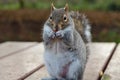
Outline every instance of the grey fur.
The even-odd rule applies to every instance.
[[[88,43],[92,41],[91,31],[91,27],[89,23],[89,21],[84,14],[82,14],[78,12],[71,11],[70,13],[69,13],[72,18],[78,22],[76,23],[77,25],[75,25],[75,26],[77,30],[81,35],[85,43]],[[79,23],[80,24],[78,24],[78,23]]]
[[[62,80],[82,80],[82,78],[85,67],[87,60],[87,58],[88,54],[86,49],[86,45],[83,40],[81,36],[81,34],[79,34],[75,27],[74,21],[73,20],[69,13],[68,15],[69,19],[69,22],[63,26],[65,26],[65,28],[56,32],[53,31],[48,19],[44,25],[43,33],[43,37],[45,49],[44,57],[45,61],[45,65],[47,68],[48,72],[52,78],[51,80],[53,79]],[[61,9],[57,9],[57,11],[53,11],[56,13],[54,15],[52,12],[52,14],[54,17],[55,21],[59,22],[60,20],[60,15],[62,15],[66,12],[62,11],[64,12],[60,14],[59,11],[63,10],[62,7]],[[60,74],[63,69],[64,66],[69,63],[70,62],[67,73],[66,73],[65,77],[62,77]],[[57,20],[58,18],[59,20]]]

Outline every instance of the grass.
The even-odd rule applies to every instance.
[[[49,3],[41,2],[43,3],[39,2],[37,3],[26,3],[25,6],[27,8],[31,8],[35,9],[33,8],[38,9],[47,9],[51,6],[50,5]]]
[[[21,8],[20,7],[18,3],[15,4],[13,3],[5,5],[4,4],[0,4],[0,9],[2,10],[6,10],[8,9],[13,10]]]
[[[106,33],[101,32],[99,35],[100,38],[103,38],[98,41],[102,41],[102,40],[105,41],[110,42],[115,41],[113,42],[119,43],[120,41],[120,37],[117,32],[113,31],[109,31]],[[99,40],[95,40],[97,41]]]
[[[104,74],[101,80],[111,80],[111,77],[109,75],[105,74]]]
[[[93,2],[91,2],[88,0],[84,0],[76,1],[78,0],[72,1],[71,0],[67,3],[69,3],[71,9],[76,10],[100,10],[104,11],[113,10],[120,10],[120,0],[93,0]],[[42,9],[46,9],[50,8],[50,3],[52,2],[48,1],[40,0],[42,1],[37,1],[36,3],[28,2],[23,3],[25,4],[25,8],[31,8]],[[20,9],[20,7],[19,3],[12,3],[8,4],[0,4],[0,9]],[[64,6],[66,2],[63,0],[62,0],[59,2],[56,1],[54,4],[58,7],[63,7]]]

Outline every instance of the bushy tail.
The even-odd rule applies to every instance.
[[[92,41],[91,31],[91,27],[88,20],[85,15],[82,15],[82,21],[83,27],[83,31],[82,35],[85,42],[87,42],[87,43]]]
[[[91,27],[88,20],[84,14],[79,14],[81,13],[77,12],[72,11],[71,13],[70,11],[70,14],[74,21],[75,27],[82,37],[85,43],[88,43],[92,41],[91,31]]]
[[[91,27],[88,20],[84,14],[81,14],[78,12],[71,11],[73,12],[70,12],[71,17],[73,18],[76,30],[79,32],[82,37],[84,42],[85,42],[86,46],[87,57],[86,55],[88,61],[88,59],[90,53],[90,49],[89,44],[86,43],[90,43],[92,41],[91,28]]]

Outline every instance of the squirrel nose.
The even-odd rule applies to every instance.
[[[55,31],[58,31],[58,25],[55,26]]]

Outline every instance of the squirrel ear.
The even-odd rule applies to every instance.
[[[53,3],[51,3],[51,11],[55,10],[56,9]]]
[[[68,11],[69,9],[69,7],[67,3],[66,4],[64,8],[65,11]]]

